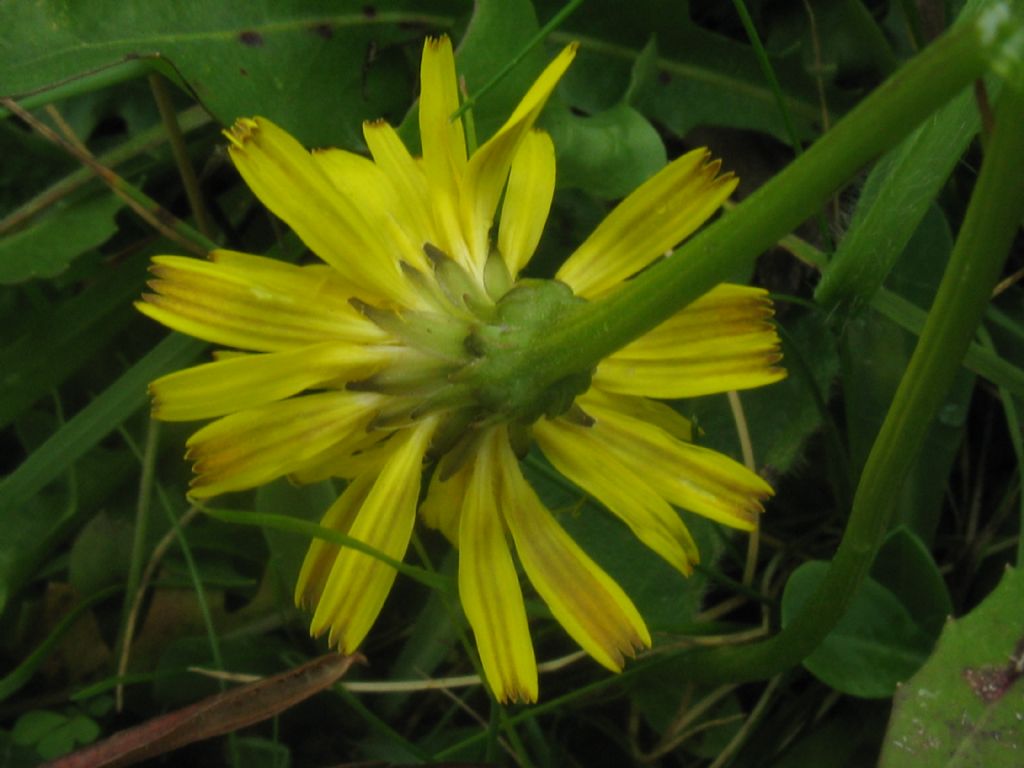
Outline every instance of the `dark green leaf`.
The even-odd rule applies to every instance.
[[[6,46],[0,76],[5,94],[24,94],[64,80],[71,74],[108,66],[132,57],[158,57],[170,65],[221,123],[228,125],[238,117],[261,114],[279,123],[308,146],[338,145],[352,147],[361,145],[360,125],[364,119],[399,118],[411,99],[416,75],[402,47],[412,43],[416,60],[423,35],[450,28],[458,16],[470,9],[467,2],[433,3],[428,10],[413,2],[279,2],[257,5],[239,0],[194,5],[187,13],[174,4],[104,0],[69,7],[55,0],[11,4],[5,11]]]
[[[39,399],[49,394],[71,374],[90,361],[122,330],[139,316],[126,303],[138,295],[144,283],[144,260],[135,259],[118,267],[98,269],[90,278],[90,285],[80,293],[58,305],[41,307],[26,316],[26,330],[13,341],[0,349],[0,370],[5,372],[0,381],[0,427],[4,426]]]
[[[570,16],[557,40],[578,39],[581,43],[580,58],[567,77],[568,99],[573,105],[594,113],[611,106],[628,87],[631,68],[655,32],[659,54],[656,83],[639,94],[633,103],[647,118],[665,125],[679,136],[700,125],[720,125],[765,131],[786,142],[785,128],[774,98],[750,46],[702,28],[692,21],[687,2],[664,3],[657,0],[635,0],[626,4],[610,0],[590,0],[583,11]],[[805,71],[798,55],[772,57],[772,63],[786,98],[786,103],[802,138],[812,135],[821,115],[816,81]],[[846,111],[852,99],[826,83],[826,97],[831,113]],[[550,15],[560,2],[540,3],[542,16]]]
[[[953,608],[949,592],[936,563],[922,540],[906,527],[899,526],[887,536],[874,561],[871,573],[872,577],[896,596],[921,628],[932,637],[937,637]]]
[[[816,298],[826,305],[857,298],[867,300],[881,285],[908,244],[938,193],[979,127],[977,111],[972,94],[965,92],[916,130],[874,168],[863,188],[852,223],[824,271],[815,293]],[[933,260],[932,269],[938,268]]]
[[[610,199],[624,197],[666,164],[666,152],[660,137],[648,120],[634,108],[623,103],[589,117],[567,115],[547,121],[558,152],[558,183],[560,187],[579,188],[600,198]]]
[[[129,571],[133,541],[134,525],[128,520],[103,511],[91,519],[81,530],[72,546],[69,561],[69,581],[79,594],[90,594],[106,586],[125,582]]]
[[[46,216],[33,222],[30,226],[0,240],[0,284],[10,284],[41,277],[52,277],[66,269],[70,262],[80,254],[104,243],[117,229],[114,216],[125,205],[117,196],[104,192],[76,202],[59,201]]]
[[[1017,768],[1024,753],[1024,729],[1020,723],[1024,709],[1024,678],[1020,669],[1024,650],[1024,570],[1008,570],[999,586],[965,618],[949,621],[931,658],[912,679],[898,690],[880,762],[881,768]]]
[[[866,698],[884,698],[892,695],[898,684],[908,679],[923,663],[931,647],[931,638],[916,624],[908,611],[891,592],[869,577],[855,596],[849,609],[836,627],[813,653],[804,660],[803,665],[823,682],[843,693]],[[828,562],[813,561],[804,564],[791,575],[786,585],[782,601],[782,620],[784,626],[798,613],[803,604],[817,588],[828,569]]]
[[[547,63],[548,57],[542,47],[531,48],[522,60],[486,93],[479,96],[480,89],[494,77],[506,63],[522,52],[538,29],[537,17],[529,0],[481,0],[475,3],[474,11],[464,34],[458,42],[456,56],[457,70],[465,80],[468,94],[475,100],[472,111],[477,139],[481,144],[502,125]]]
[[[842,341],[844,393],[851,459],[855,474],[859,473],[898,387],[917,341],[914,335],[899,328],[890,320],[875,312],[856,313],[845,323]],[[961,443],[967,411],[974,383],[973,374],[961,370],[925,438],[918,460],[902,485],[895,519],[906,525],[927,543],[934,535],[946,490],[945,481]],[[888,279],[888,283],[919,306],[929,306],[952,248],[952,237],[944,217],[937,207],[931,206]]]
[[[16,744],[27,745],[36,744],[50,732],[67,722],[67,717],[60,713],[47,710],[30,710],[19,717],[15,723],[12,732],[12,738]]]

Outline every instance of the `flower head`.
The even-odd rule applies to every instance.
[[[208,261],[172,256],[154,258],[152,288],[138,308],[167,326],[234,350],[218,359],[159,379],[152,384],[155,417],[167,420],[215,419],[187,441],[196,475],[189,494],[198,499],[254,487],[284,475],[300,483],[340,476],[349,482],[322,522],[395,560],[404,557],[417,514],[459,548],[459,595],[477,642],[487,682],[500,700],[536,700],[537,672],[515,559],[565,630],[599,663],[614,671],[652,639],[629,597],[565,532],[525,480],[518,459],[535,443],[554,467],[624,522],[643,543],[686,575],[699,555],[675,505],[740,529],[751,529],[771,488],[743,465],[691,442],[691,425],[670,406],[656,401],[758,386],[784,376],[766,292],[728,284],[717,288],[595,366],[572,371],[539,393],[514,376],[498,381],[481,378],[482,363],[528,345],[573,308],[611,292],[699,227],[731,193],[736,181],[699,149],[676,160],[621,202],[548,281],[519,279],[540,240],[555,187],[555,152],[550,136],[534,128],[535,120],[576,52],[570,45],[552,61],[497,133],[469,155],[461,119],[450,119],[459,106],[452,46],[445,37],[427,40],[422,58],[419,120],[423,158],[415,158],[386,122],[366,123],[364,134],[372,159],[338,149],[308,152],[283,130],[263,118],[242,119],[228,132],[230,156],[253,192],[324,262],[301,267],[228,250],[214,251]],[[313,612],[311,631],[349,654],[368,633],[394,581],[394,568],[369,554],[316,539],[309,548],[296,589],[296,601]],[[424,469],[430,478],[421,504]]]

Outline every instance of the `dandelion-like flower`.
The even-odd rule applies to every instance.
[[[189,495],[197,499],[254,487],[285,475],[298,483],[340,477],[348,483],[322,522],[395,560],[404,557],[417,514],[459,548],[459,597],[475,636],[487,682],[500,701],[537,699],[537,670],[513,550],[530,582],[568,634],[600,664],[616,671],[652,638],[629,597],[564,531],[522,475],[518,461],[534,443],[557,470],[619,518],[643,543],[686,575],[698,559],[697,549],[675,505],[739,529],[752,529],[771,488],[758,476],[722,454],[692,444],[690,422],[656,398],[673,399],[764,385],[784,377],[767,294],[758,289],[723,284],[592,369],[574,372],[541,393],[520,392],[515,381],[487,387],[477,375],[484,361],[539,338],[571,308],[609,293],[689,235],[721,205],[737,183],[700,149],[677,159],[622,201],[548,281],[518,279],[540,240],[556,185],[553,141],[533,123],[576,52],[570,45],[551,62],[498,132],[470,155],[460,119],[449,119],[459,106],[452,44],[443,37],[427,40],[423,51],[419,116],[423,158],[414,158],[388,123],[367,122],[364,134],[372,159],[336,149],[308,152],[286,132],[263,118],[242,119],[228,132],[230,156],[249,187],[324,263],[300,266],[226,250],[213,251],[208,261],[172,256],[156,257],[141,312],[174,329],[232,349],[215,360],[162,378],[151,384],[155,417],[165,420],[217,419],[190,437],[187,453],[196,473]],[[311,630],[347,654],[359,647],[384,604],[397,572],[388,563],[360,551],[315,539],[296,584],[296,603],[313,611]],[[420,502],[425,467],[430,482]]]

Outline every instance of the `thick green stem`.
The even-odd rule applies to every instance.
[[[893,502],[923,440],[927,426],[944,399],[983,314],[1015,232],[1024,213],[1024,131],[1024,96],[1006,87],[998,110],[995,130],[957,242],[915,351],[865,466],[844,536],[826,577],[795,619],[777,636],[754,645],[696,652],[691,655],[694,678],[711,680],[726,679],[733,681],[767,678],[801,661],[823,640],[840,619],[868,571],[889,524]]]
[[[527,372],[529,386],[539,393],[574,372],[591,369],[603,358],[648,331],[723,280],[749,269],[757,256],[812,215],[845,182],[863,166],[893,146],[916,125],[986,70],[987,54],[999,40],[985,39],[980,21],[963,23],[906,65],[789,166],[731,212],[607,298],[572,310],[537,343],[492,360],[480,378],[496,383]],[[1007,36],[1016,26],[1009,22],[996,30]]]

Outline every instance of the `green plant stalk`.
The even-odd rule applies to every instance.
[[[26,659],[0,679],[0,701],[4,701],[30,681],[35,672],[49,656],[59,642],[84,613],[99,603],[121,592],[121,585],[112,585],[101,590],[82,600],[68,612],[64,616],[49,634],[32,652]]]
[[[802,154],[802,148],[782,90],[767,53],[758,34],[753,20],[746,6],[745,0],[733,0],[733,5],[738,15],[757,58],[760,67],[774,98],[792,148],[796,156]]]
[[[88,168],[82,167],[68,175],[45,190],[24,203],[0,220],[0,236],[14,230],[62,199],[89,183],[95,178],[95,173]],[[167,141],[166,132],[161,124],[127,139],[117,147],[97,157],[97,161],[103,166],[111,169],[144,153],[149,152]],[[175,119],[182,132],[190,132],[211,122],[209,115],[199,105],[185,109],[176,115]]]
[[[19,97],[19,103],[23,108],[31,110],[62,100],[108,88],[123,82],[143,76],[151,71],[151,59],[143,58],[135,58],[108,65],[104,65],[84,73],[78,73],[62,81],[35,90],[14,95]],[[0,106],[0,120],[9,117],[14,113]]]
[[[159,441],[160,423],[151,418],[148,423],[145,446],[141,457],[142,469],[137,500],[134,532],[128,576],[126,581],[119,633],[115,650],[115,658],[120,658],[126,634],[126,629],[133,601],[141,579],[146,555],[146,545]]]
[[[759,65],[772,93],[785,128],[794,155],[799,156],[804,152],[787,104],[785,95],[776,76],[767,52],[758,34],[753,20],[747,10],[745,0],[733,0],[733,4],[757,58]],[[822,241],[831,244],[831,238],[827,222],[820,208],[815,214]]]
[[[479,99],[487,93],[496,85],[511,71],[538,45],[581,5],[584,0],[571,0],[531,37],[518,53],[514,56],[489,80],[479,88],[475,94],[467,95],[460,107],[450,116],[450,120],[454,121],[465,114],[473,108]]]
[[[198,230],[206,237],[212,240],[216,235],[215,227],[205,205],[199,181],[191,162],[181,127],[178,122],[172,99],[161,75],[153,73],[148,78],[172,151]]]
[[[754,645],[694,652],[690,658],[695,679],[740,681],[767,678],[801,661],[823,640],[845,612],[850,600],[866,575],[886,531],[901,484],[920,447],[926,428],[946,395],[980,321],[1024,211],[1024,131],[1024,95],[1006,87],[996,115],[996,127],[959,236],[924,329],[865,466],[842,541],[823,583],[791,623],[778,636]]]
[[[603,358],[648,331],[721,282],[749,268],[757,256],[812,215],[846,180],[909,133],[916,125],[986,70],[990,45],[996,45],[1017,29],[1013,21],[1002,25],[1000,41],[986,43],[980,23],[976,20],[960,25],[912,60],[778,175],[725,216],[603,300],[577,305],[535,343],[486,360],[477,373],[479,385],[503,394],[510,387],[542,393],[571,374],[592,369]]]
[[[973,341],[963,359],[963,367],[1018,396],[1024,397],[1024,371],[997,354],[995,350]],[[875,291],[870,300],[871,308],[918,338],[924,326],[926,313],[911,302],[883,286]],[[809,266],[820,270],[826,263],[825,254],[805,241],[792,234],[780,240],[778,244],[792,255]],[[994,305],[989,305],[985,313],[986,322],[998,326],[1012,336],[1014,341],[1024,342],[1024,329]]]
[[[57,145],[88,168],[134,211],[157,231],[199,256],[205,256],[208,252],[217,248],[217,244],[171,214],[140,190],[98,162],[94,157],[48,127],[10,98],[0,98],[0,103],[26,123],[42,137]]]

